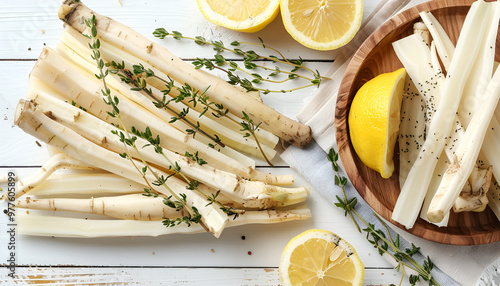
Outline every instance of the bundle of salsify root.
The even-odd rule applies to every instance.
[[[20,100],[16,111],[15,124],[50,147],[52,156],[37,173],[20,181],[18,185],[16,207],[41,210],[18,214],[20,234],[74,237],[122,236],[154,236],[172,233],[192,233],[210,231],[218,238],[225,227],[253,223],[271,223],[307,219],[312,215],[304,202],[309,194],[308,187],[290,187],[294,182],[293,175],[274,175],[258,171],[253,158],[273,160],[279,140],[301,147],[306,146],[311,139],[310,128],[280,114],[246,92],[213,75],[197,69],[173,55],[169,51],[122,24],[92,11],[79,1],[64,1],[58,14],[66,26],[56,50],[45,48],[31,72],[27,99]],[[100,216],[88,218],[52,215],[53,211],[78,212]],[[71,172],[59,172],[62,168]]]

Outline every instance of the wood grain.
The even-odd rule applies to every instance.
[[[391,43],[413,33],[413,24],[419,20],[419,11],[431,11],[443,26],[452,40],[456,43],[465,17],[473,0],[461,0],[457,1],[445,0],[438,0],[425,3],[400,13],[385,23],[366,40],[356,53],[349,65],[342,81],[338,97],[335,119],[337,142],[341,160],[349,177],[360,194],[376,212],[402,229],[405,228],[391,219],[392,211],[400,191],[397,171],[390,179],[383,179],[379,174],[365,166],[356,155],[350,142],[347,118],[351,102],[357,90],[366,82],[381,73],[390,72],[402,67],[393,50]],[[439,228],[419,218],[412,229],[406,231],[422,238],[441,243],[457,245],[474,245],[491,243],[500,240],[500,222],[488,207],[485,212],[452,213],[449,222],[449,226],[445,228]],[[497,48],[496,58],[500,58],[500,52]],[[396,163],[398,158],[396,153]]]

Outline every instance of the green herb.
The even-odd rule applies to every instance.
[[[366,238],[378,251],[380,255],[387,254],[393,258],[397,263],[397,270],[401,269],[404,277],[404,266],[414,270],[419,275],[409,275],[409,281],[413,286],[421,279],[429,282],[429,285],[439,285],[435,280],[431,273],[434,265],[428,256],[421,266],[412,256],[420,249],[412,244],[412,248],[400,250],[399,235],[397,235],[395,241],[391,236],[388,227],[380,217],[374,212],[375,216],[384,227],[384,230],[376,229],[374,224],[369,223],[362,218],[360,214],[356,212],[355,207],[357,202],[356,198],[347,199],[344,188],[347,183],[347,178],[340,175],[338,161],[338,153],[332,148],[327,155],[328,159],[332,164],[332,167],[335,172],[335,184],[341,188],[343,194],[343,198],[337,197],[338,202],[334,204],[345,211],[345,215],[349,214],[357,228],[361,232],[360,227],[355,217],[356,217],[367,227],[362,230],[367,233]],[[401,279],[400,285],[403,283]]]
[[[240,122],[241,127],[243,128],[239,131],[244,131],[246,132],[244,136],[244,137],[248,137],[252,136],[256,142],[257,145],[261,153],[268,164],[272,167],[274,166],[267,157],[255,133],[258,129],[261,124],[261,122],[256,125],[255,125],[253,121],[248,115],[248,114],[243,111],[242,113],[243,115],[243,120],[245,121]]]
[[[122,81],[128,84],[132,85],[132,90],[144,92],[149,97],[153,100],[154,105],[158,108],[162,108],[166,109],[173,114],[169,123],[173,123],[179,120],[186,122],[191,128],[184,130],[194,138],[197,132],[201,133],[212,140],[215,144],[213,146],[217,145],[225,147],[217,135],[211,135],[207,133],[200,128],[199,122],[193,123],[186,118],[190,108],[184,108],[179,113],[169,106],[170,101],[179,102],[187,98],[192,98],[188,101],[193,103],[194,108],[198,102],[206,106],[199,116],[203,116],[211,107],[213,111],[212,114],[216,117],[222,117],[230,111],[224,108],[222,104],[218,104],[208,101],[209,97],[204,95],[208,88],[201,94],[186,83],[181,87],[176,87],[173,80],[170,77],[166,80],[155,75],[151,69],[145,69],[143,64],[133,65],[133,72],[126,69],[123,63],[120,64],[113,61],[106,66],[113,68],[110,72],[119,75]],[[147,88],[147,83],[146,79],[142,78],[143,74],[147,78],[154,77],[165,83],[165,89],[161,91],[164,96],[159,100],[152,92],[151,88]],[[174,87],[179,91],[179,95],[171,99],[169,94]]]
[[[157,154],[159,154],[170,164],[168,169],[173,171],[172,176],[176,174],[180,175],[183,179],[188,185],[187,189],[196,191],[206,198],[210,203],[216,203],[219,207],[222,210],[228,215],[237,218],[240,214],[244,213],[244,210],[240,210],[230,207],[224,205],[218,201],[216,201],[214,196],[209,196],[199,188],[199,181],[189,179],[182,171],[181,167],[179,166],[177,162],[173,162],[163,151],[163,149],[160,145],[160,140],[159,136],[154,137],[148,127],[142,132],[133,127],[132,131],[135,135],[144,139],[148,141],[150,146],[152,146]],[[188,158],[193,160],[201,166],[207,163],[206,161],[198,156],[198,151],[193,154],[186,152],[185,155]],[[159,181],[160,185],[165,182]],[[163,180],[166,181],[170,176],[166,178]]]
[[[111,96],[111,90],[107,87],[106,78],[109,74],[108,69],[104,70],[105,64],[100,53],[100,41],[97,37],[97,29],[95,25],[96,19],[94,14],[91,19],[85,19],[85,23],[91,30],[91,35],[84,35],[93,41],[89,45],[92,51],[92,59],[95,60],[99,71],[95,76],[102,81],[103,85],[102,93],[104,102],[111,107],[111,111],[106,112],[111,116],[118,119],[122,130],[118,131],[116,130],[111,133],[119,136],[120,140],[124,145],[126,150],[131,147],[139,155],[144,166],[141,169],[126,152],[120,154],[121,157],[129,160],[142,175],[146,183],[150,187],[145,189],[145,195],[152,196],[151,190],[155,189],[150,185],[163,186],[172,195],[164,199],[164,203],[170,207],[174,206],[176,210],[186,209],[190,214],[172,223],[173,221],[165,218],[164,225],[168,227],[177,225],[183,222],[189,226],[193,223],[200,223],[201,216],[195,207],[188,207],[186,203],[186,196],[182,194],[178,195],[170,188],[166,184],[167,178],[158,175],[144,159],[140,156],[140,152],[135,143],[137,136],[131,136],[122,120],[118,106],[119,100],[117,96]],[[157,180],[150,183],[145,176],[148,171],[152,173]],[[171,200],[172,196],[175,200]]]
[[[293,91],[311,86],[319,86],[323,79],[330,79],[321,76],[317,70],[314,71],[304,66],[302,58],[296,59],[288,59],[279,51],[264,44],[263,40],[259,37],[259,43],[232,41],[230,47],[226,47],[222,41],[209,41],[202,36],[192,37],[183,36],[179,31],[169,32],[163,28],[158,28],[153,32],[153,36],[163,39],[168,36],[178,40],[185,39],[193,41],[199,45],[211,45],[216,53],[212,59],[202,58],[197,58],[193,63],[196,69],[205,68],[209,70],[218,69],[226,73],[230,84],[238,85],[249,91],[261,91],[265,94],[270,93],[284,93]],[[280,89],[273,90],[256,87],[255,85],[264,82],[268,82],[278,84],[291,80],[301,78],[310,82],[310,83],[296,88],[284,90]],[[264,56],[258,54],[252,50],[243,50],[239,48],[243,45],[254,45],[271,50],[280,56],[280,58],[274,55]],[[237,55],[242,58],[244,68],[240,67],[236,62],[226,59],[221,53],[226,51]],[[278,66],[270,67],[258,64],[258,60],[269,60],[277,64],[290,67],[289,71],[282,70]],[[267,76],[263,76],[256,72],[249,72],[258,69],[271,72]],[[269,79],[282,73],[287,75],[286,79],[281,80]],[[302,69],[310,73],[313,77],[308,77],[296,72]],[[237,71],[242,73],[250,78],[242,78],[234,73]],[[225,65],[229,65],[227,69],[221,67]]]
[[[186,101],[195,107],[200,103],[203,107],[202,111],[199,116],[203,116],[210,110],[214,117],[219,118],[227,115],[230,111],[220,103],[211,102],[209,96],[205,95],[209,87],[202,92],[193,88],[187,82],[180,87],[174,86],[174,81],[170,78],[167,80],[157,77],[151,69],[145,69],[143,64],[133,65],[133,72],[127,69],[123,63],[117,63],[113,61],[105,66],[113,68],[110,72],[119,76],[123,82],[131,85],[133,90],[144,92],[147,96],[154,100],[154,103],[157,108],[164,108],[175,114],[168,123],[173,123],[179,120],[183,120],[192,127],[185,130],[186,133],[194,138],[198,132],[199,132],[211,139],[215,143],[209,143],[209,147],[213,148],[217,145],[225,148],[225,145],[216,134],[211,135],[202,130],[199,122],[193,123],[189,121],[186,117],[190,109],[185,107],[181,112],[177,112],[168,106],[171,101],[178,102]],[[273,166],[266,156],[255,133],[261,123],[259,123],[256,127],[247,115],[240,124],[243,128],[243,131],[247,131],[251,133],[245,133],[244,137],[252,136],[255,140],[258,147],[263,156],[270,166]],[[146,79],[140,77],[145,74],[145,78],[154,77],[164,82],[166,89],[162,91],[164,97],[160,100],[155,97],[148,85]],[[178,94],[172,97],[169,94],[173,88],[177,88]],[[247,113],[243,112],[244,116]]]

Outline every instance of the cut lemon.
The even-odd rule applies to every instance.
[[[338,48],[348,43],[360,28],[363,12],[363,0],[318,0],[314,1],[308,0],[281,0],[281,14],[285,28],[294,39],[303,45],[310,48],[320,50],[330,50]]]
[[[335,234],[326,230],[311,229],[300,234],[292,239],[285,248],[282,254],[279,269],[280,278],[283,285],[336,285],[343,286],[362,285],[364,274],[364,267],[354,248],[344,240]]]
[[[199,9],[207,20],[215,24],[234,30],[245,32],[257,32],[272,22],[277,15],[279,10],[279,0],[197,0]]]
[[[404,68],[402,68],[393,72],[381,74],[367,82],[358,90],[353,100],[351,105],[348,119],[351,141],[355,151],[358,156],[363,163],[370,168],[380,173],[383,178],[389,178],[394,171],[394,150],[399,129],[401,104],[406,72]]]

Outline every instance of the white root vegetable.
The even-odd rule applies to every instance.
[[[437,51],[444,66],[445,70],[448,70],[455,50],[455,47],[453,43],[446,33],[444,29],[431,12],[421,12],[420,16],[427,28],[432,37],[433,41],[435,42]]]
[[[402,103],[401,112],[401,119],[399,135],[400,155],[400,173],[399,178],[401,187],[405,184],[406,178],[414,163],[424,142],[425,129],[429,120],[426,120],[427,105],[411,78],[407,76],[405,84],[405,92]],[[426,215],[429,204],[437,189],[442,176],[446,170],[446,154],[440,156],[427,191],[420,214],[420,217],[428,221]],[[440,223],[436,225],[441,226],[446,226],[448,221],[449,215]],[[433,108],[433,103],[429,102],[430,108]],[[430,111],[427,118],[433,116]],[[435,70],[434,74],[439,74]],[[424,51],[428,47],[424,47]],[[421,86],[422,81],[419,81]]]
[[[303,148],[311,139],[311,128],[285,117],[263,104],[258,94],[251,94],[187,63],[123,25],[93,12],[78,1],[65,0],[59,11],[59,16],[68,25],[57,48],[60,54],[48,48],[44,49],[31,73],[27,100],[20,100],[16,110],[14,122],[27,133],[46,144],[53,157],[68,157],[93,171],[70,173],[65,176],[45,170],[30,178],[31,193],[24,191],[17,195],[16,208],[34,210],[31,216],[28,211],[19,215],[21,234],[75,237],[158,235],[172,233],[191,233],[208,231],[218,238],[226,226],[254,223],[272,223],[308,218],[312,215],[305,205],[294,208],[275,209],[304,202],[310,192],[307,187],[284,188],[279,185],[293,185],[293,175],[277,176],[255,170],[255,161],[240,152],[268,161],[278,153],[275,149],[281,139]],[[127,74],[138,64],[155,72],[153,76],[150,72]],[[67,212],[76,212],[94,216],[98,219],[78,219]],[[139,79],[141,88],[132,88],[128,79]],[[260,127],[256,130],[245,130],[244,123]],[[220,117],[216,113],[218,108],[229,112]],[[37,214],[49,212],[53,215],[48,218]],[[117,68],[114,62],[122,64],[116,72],[111,70]],[[160,101],[169,103],[158,108]],[[184,100],[175,99],[176,95],[182,96]],[[82,36],[92,33],[89,39]],[[92,24],[92,31],[86,26]]]
[[[94,173],[81,173],[59,174],[53,174],[45,180],[30,190],[29,195],[40,196],[62,196],[93,195],[101,195],[143,193],[146,186],[111,173]]]
[[[137,159],[142,159],[166,172],[171,174],[170,166],[176,163],[180,167],[182,174],[220,191],[233,200],[248,207],[254,207],[269,208],[277,206],[284,206],[304,201],[309,193],[308,189],[304,187],[294,188],[283,188],[266,184],[262,182],[246,180],[236,175],[215,169],[208,164],[200,165],[192,159],[169,151],[165,149],[162,150],[166,158],[159,155],[152,147],[148,148],[149,142],[141,138],[137,138],[135,142],[141,153],[137,154],[134,150],[129,151],[129,155]],[[49,114],[51,119],[71,129],[94,143],[118,154],[126,153],[128,149],[113,132],[120,132],[115,127],[73,106],[56,99],[46,94],[40,92],[31,96],[39,109],[45,114]]]
[[[427,46],[430,46],[431,42],[431,36],[427,27],[423,22],[416,22],[413,27],[414,33],[414,34],[418,34],[423,40]]]
[[[15,123],[26,132],[46,143],[54,146],[71,156],[93,166],[98,166],[105,170],[127,178],[133,180],[138,183],[153,182],[158,179],[154,174],[158,176],[169,177],[167,174],[158,169],[151,167],[152,171],[144,174],[140,171],[146,166],[140,161],[131,158],[132,164],[128,163],[124,164],[123,159],[117,154],[104,148],[92,143],[80,135],[60,124],[52,120],[39,110],[37,110],[32,102],[21,100],[16,110],[15,119]],[[183,189],[169,189],[178,196],[183,192],[186,196],[186,203],[188,208],[195,206],[202,216],[202,220],[205,226],[218,238],[227,223],[228,217],[222,210],[212,204],[207,204],[207,200],[191,190],[187,189],[185,183]],[[150,183],[150,187],[155,191],[163,194],[168,197],[172,195],[169,191],[160,186],[156,186]],[[171,176],[170,181],[179,180]]]
[[[49,178],[30,190],[29,194],[41,198],[52,198],[56,197],[65,198],[87,198],[90,196],[105,196],[116,195],[139,194],[144,194],[144,188],[148,188],[143,184],[139,184],[126,178],[108,172],[98,173],[93,172],[91,173],[80,173],[58,174],[52,174]],[[224,194],[220,193],[216,196],[219,202],[228,207],[232,207],[236,209],[246,209],[244,205],[227,198]],[[198,185],[199,189],[204,193],[210,196],[217,194],[215,190],[204,185]],[[261,201],[252,201],[252,203],[260,206],[265,204]],[[290,201],[294,201],[293,194],[287,194]]]
[[[453,208],[455,213],[459,212],[468,211],[475,211],[479,212],[484,210],[488,204],[488,200],[487,193],[490,188],[491,181],[492,177],[492,166],[490,166],[486,169],[482,169],[478,172],[472,172],[470,176],[477,176],[475,182],[477,186],[473,185],[470,192],[466,193],[462,190],[457,198],[454,203]]]
[[[480,49],[469,76],[464,87],[463,95],[457,113],[460,120],[463,124],[466,129],[480,104],[480,100],[485,92],[486,87],[491,78],[493,72],[495,53],[495,45],[500,15],[500,5],[496,2],[488,3],[490,11],[488,18],[488,23],[482,43],[479,45]],[[466,188],[460,194],[454,206],[454,211],[483,211],[488,201],[486,193],[489,188],[485,183],[489,182],[491,176],[490,172],[496,173],[497,177],[500,176],[500,168],[494,168],[487,171],[482,171],[483,176],[478,176],[475,168],[470,177],[481,178],[475,183],[472,179],[470,184],[478,186],[467,191]],[[500,126],[496,118],[493,117],[487,130],[482,148],[485,157],[491,160],[483,160],[487,167],[490,163],[495,166],[500,165],[500,162],[496,154],[500,154]],[[433,33],[437,46],[447,46],[445,53],[440,53],[441,59],[453,57],[454,47],[451,41],[435,18],[429,12],[422,16],[424,20],[426,16],[430,18],[425,21],[431,30],[438,28],[439,34]],[[458,145],[458,140],[453,144]]]
[[[446,154],[443,152],[439,158],[438,162],[434,170],[430,184],[423,203],[422,208],[420,212],[420,218],[439,227],[445,227],[448,225],[450,213],[446,214],[443,220],[437,223],[430,221],[427,217],[427,213],[432,199],[436,193],[442,180],[443,175],[446,171],[449,164]]]
[[[223,103],[232,113],[237,114],[244,111],[256,122],[262,122],[262,127],[270,131],[291,144],[303,147],[311,141],[311,132],[309,127],[284,116],[258,101],[251,98],[238,89],[219,78],[196,70],[191,64],[184,62],[164,48],[149,40],[126,26],[94,12],[78,1],[66,0],[59,10],[59,18],[83,34],[87,27],[81,20],[95,15],[97,32],[102,41],[109,43],[122,50],[138,57],[145,63],[152,65],[178,82],[188,83],[198,90],[204,90],[210,86],[207,92],[212,101]]]
[[[467,16],[458,41],[457,48],[453,57],[442,91],[440,104],[434,116],[427,134],[427,138],[413,167],[408,175],[407,180],[401,191],[392,214],[392,219],[398,222],[408,228],[412,228],[418,216],[440,154],[444,147],[445,143],[445,139],[449,134],[452,128],[454,115],[458,109],[459,99],[462,93],[464,83],[466,79],[477,54],[478,47],[469,43],[479,42],[482,38],[484,29],[486,25],[485,15],[487,15],[488,9],[484,2],[479,1],[473,4]]]
[[[442,180],[439,188],[431,203],[427,216],[431,221],[438,222],[442,220],[445,213],[449,211],[453,205],[467,179],[471,172],[479,153],[490,121],[493,116],[497,103],[500,97],[500,69],[497,69],[487,88],[486,93],[481,103],[480,108],[474,116],[465,133],[464,139],[460,144],[455,154],[456,156],[448,168]]]
[[[22,129],[46,143],[57,147],[71,155],[92,165],[98,165],[106,170],[141,183],[143,179],[140,171],[146,166],[139,160],[131,159],[135,164],[121,163],[124,159],[117,154],[91,142],[74,131],[57,122],[55,114],[47,112],[48,116],[35,106],[34,102],[21,101],[16,112],[16,122]],[[303,201],[308,193],[307,188],[300,188],[286,189],[275,186],[268,185],[262,182],[256,182],[237,179],[233,191],[224,193],[227,197],[248,207],[255,208],[263,208],[281,205],[287,205],[287,202],[295,203]],[[207,204],[207,200],[193,191],[186,189],[187,183],[177,183],[179,180],[172,176],[166,184],[178,194],[185,192],[189,202],[191,200],[207,222],[206,224],[216,236],[220,234],[228,217],[220,209],[211,204]],[[168,174],[157,168],[150,167],[157,176],[168,177]],[[154,186],[149,186],[156,191],[170,196],[163,188]],[[143,176],[151,183],[157,178],[148,173]],[[73,119],[84,116],[80,115],[71,117]],[[212,220],[210,216],[215,216]]]
[[[228,153],[232,148],[258,158],[264,158],[257,145],[256,141],[251,138],[244,138],[240,132],[241,126],[230,129],[207,116],[203,116],[197,110],[190,108],[183,119],[171,122],[172,117],[177,117],[187,106],[180,102],[171,101],[168,105],[168,109],[157,108],[154,103],[158,100],[162,101],[163,93],[158,89],[148,85],[147,89],[151,90],[151,95],[136,91],[131,90],[131,86],[122,82],[118,75],[110,74],[106,79],[109,87],[141,106],[159,118],[167,122],[182,132],[188,129],[193,129],[194,127],[188,124],[200,124],[200,131],[196,139],[201,141],[206,144],[210,143],[215,144],[213,140],[216,134],[226,147],[217,149],[224,154],[235,157],[236,160],[243,161],[247,158],[240,153],[234,152]],[[64,57],[90,74],[99,73],[94,63],[90,57],[91,53],[87,43],[83,46],[88,48],[81,52],[88,55],[84,60],[83,56],[71,51],[63,44],[59,42],[58,50],[62,51]],[[276,152],[273,148],[277,145],[277,139],[273,145],[264,145],[270,141],[266,140],[261,143],[264,152],[269,160],[275,157]],[[122,60],[126,67],[131,71],[134,63]],[[100,48],[101,55],[105,55],[109,53],[103,44]],[[90,40],[78,33],[79,37],[83,38],[82,41]],[[161,88],[165,90],[165,84],[163,81]],[[80,43],[74,39],[72,47],[74,47],[74,42]],[[119,60],[116,56],[114,59]],[[68,30],[72,28],[65,28]],[[202,105],[198,103],[197,106]]]
[[[18,198],[23,195],[27,193],[41,183],[53,173],[58,170],[61,169],[71,168],[76,169],[86,169],[95,170],[100,169],[89,165],[88,165],[81,161],[71,157],[66,154],[62,153],[58,153],[51,157],[38,171],[38,172],[30,176],[19,181],[17,185],[17,189],[15,197]]]
[[[59,43],[58,50],[65,54],[69,60],[73,61],[77,60],[78,64],[83,68],[88,70],[95,70],[93,59],[90,57],[91,53],[88,47],[89,39],[84,36],[70,26],[66,26],[61,38],[62,43]],[[122,62],[129,68],[135,64],[141,63],[141,60],[105,42],[101,42],[100,52],[110,61]],[[244,134],[240,129],[240,125],[241,119],[234,115],[229,113],[221,117],[215,117],[212,112],[208,112],[204,115],[219,123],[231,130],[235,131],[243,136]],[[258,138],[260,143],[273,148],[279,143],[279,137],[263,129],[259,128],[255,133]],[[165,82],[159,79],[167,80],[169,78],[160,71],[145,63],[145,68],[150,68],[160,78],[154,77],[147,78],[147,83],[159,90],[165,89]],[[182,102],[191,109],[200,113],[203,112],[204,106],[191,102],[189,98],[185,98]],[[170,97],[179,95],[179,91],[175,88],[169,92]],[[91,65],[90,69],[88,65],[79,60],[74,54],[77,54]],[[72,53],[64,52],[67,50],[64,46],[71,47]],[[156,99],[162,100],[161,96]],[[246,96],[251,93],[245,93]],[[224,151],[224,148],[220,148]]]
[[[144,131],[148,126],[153,134],[160,136],[160,140],[166,149],[182,154],[187,151],[192,154],[196,152],[214,167],[251,179],[279,185],[293,183],[293,176],[275,176],[259,172],[253,168],[243,165],[237,161],[224,155],[188,136],[152,115],[139,106],[133,103],[125,97],[121,97],[117,94],[120,99],[120,114],[125,125],[129,128],[133,126],[138,130]],[[101,87],[99,83],[81,76],[83,72],[78,68],[65,60],[51,49],[46,48],[42,53],[31,74],[49,85],[61,95],[67,97],[69,102],[73,101],[93,115],[118,127],[120,123],[105,112],[110,109],[103,100],[101,93]]]
[[[141,194],[129,194],[125,195],[108,197],[94,197],[86,199],[80,198],[65,198],[33,199],[29,197],[23,199],[18,199],[15,204],[17,208],[57,211],[66,211],[93,214],[122,219],[133,220],[157,221],[166,218],[173,219],[183,216],[182,211],[177,211],[173,208],[169,207],[163,203],[163,197],[148,197]]]
[[[399,136],[398,140],[399,148],[399,157],[400,161],[399,178],[400,186],[403,186],[407,176],[419,153],[419,149],[424,144],[425,122],[425,102],[409,77],[406,77],[405,82],[405,87],[400,114],[401,114],[401,120],[399,128]]]
[[[419,34],[414,34],[393,43],[394,49],[399,59],[403,64],[413,83],[418,86],[418,90],[425,100],[427,112],[426,123],[428,129],[441,99],[441,94],[440,87],[443,83],[443,76],[437,59],[437,55],[433,55],[435,45],[431,44],[431,50],[423,40]],[[481,190],[488,189],[489,186],[482,185],[490,182],[491,172],[481,172],[476,164],[472,173],[465,185],[462,192],[467,200],[462,200],[460,206],[456,208],[456,211],[468,211],[480,207],[475,201],[468,205],[464,204],[472,195],[481,193]],[[446,142],[444,150],[449,162],[452,161],[456,147],[459,143],[465,131],[458,117],[454,116],[454,127],[451,133],[445,138]],[[472,189],[473,186],[478,189]]]
[[[183,224],[173,227],[167,228],[158,222],[152,221],[122,220],[101,220],[61,217],[19,213],[18,216],[18,223],[19,233],[25,235],[49,236],[62,237],[108,237],[131,236],[157,236],[178,233],[200,233],[205,231],[200,225],[194,225],[188,226]],[[310,210],[302,206],[297,208],[283,211],[277,210],[249,211],[241,215],[236,220],[230,220],[227,225],[229,227],[243,225],[251,223],[256,224],[265,224],[307,219],[311,217]]]

